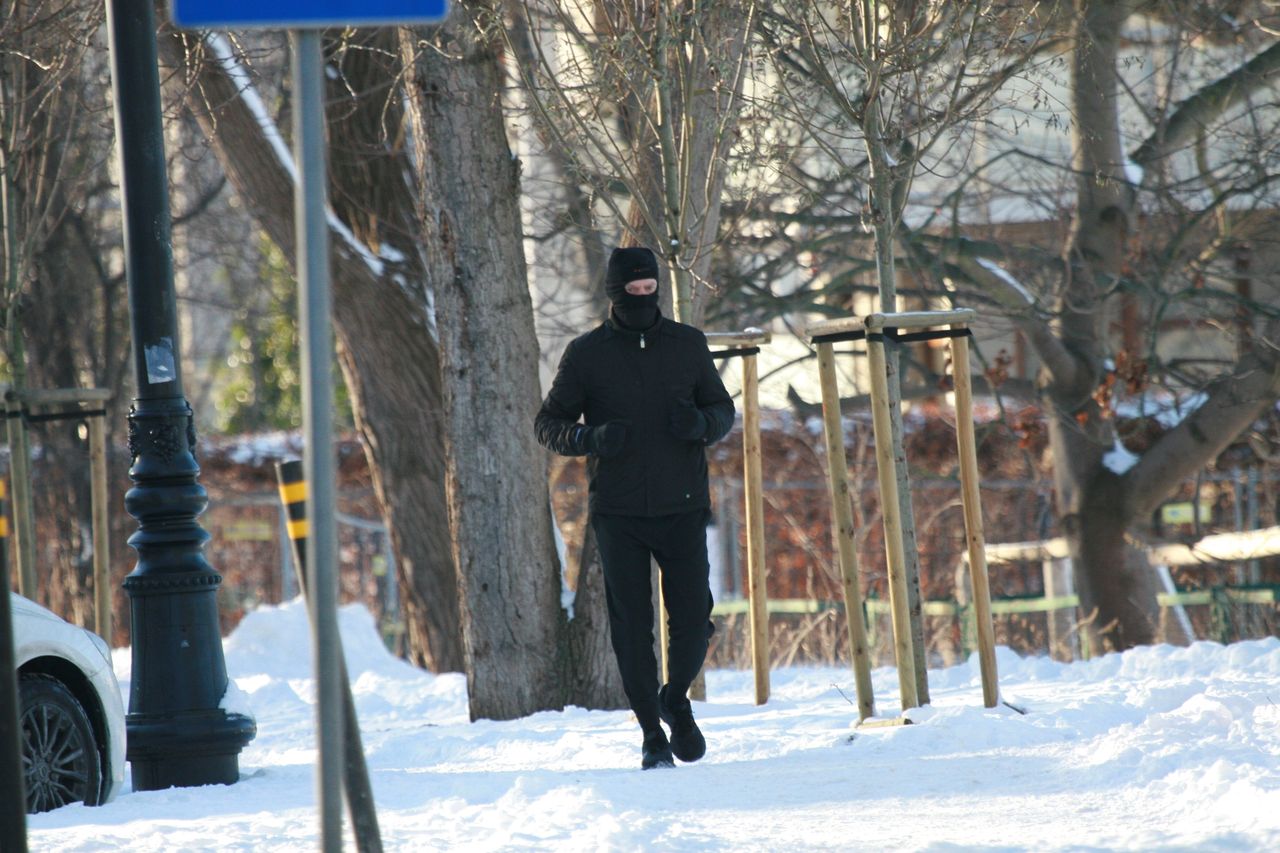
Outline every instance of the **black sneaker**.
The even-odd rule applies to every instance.
[[[642,746],[642,769],[646,770],[661,767],[674,767],[674,760],[670,744],[665,733],[660,729],[646,734]]]
[[[675,756],[684,762],[694,762],[704,756],[706,749],[706,742],[693,717],[691,705],[688,699],[683,697],[669,706],[667,698],[668,685],[664,685],[659,692],[659,717],[671,728],[671,746]]]

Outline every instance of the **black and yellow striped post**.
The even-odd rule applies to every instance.
[[[337,662],[343,699],[343,734],[344,738],[343,783],[357,848],[362,853],[381,853],[382,849],[375,802],[370,782],[352,692],[339,637]],[[301,460],[286,460],[276,464],[279,493],[286,510],[288,535],[291,541],[298,584],[311,613],[311,597],[306,575],[306,541],[309,534],[307,515],[307,486]]]
[[[306,503],[307,493],[301,460],[290,460],[276,463],[280,498],[285,508],[287,521],[286,528],[293,550],[294,562],[299,588],[305,596],[307,587],[305,565],[306,543],[308,532],[306,513]]]
[[[8,553],[8,522],[6,508],[5,480],[0,479],[0,787],[12,793],[0,798],[0,837],[6,850],[26,852],[25,804],[26,800],[19,725],[20,716],[10,596]]]

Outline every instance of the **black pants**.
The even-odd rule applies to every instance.
[[[647,732],[659,727],[657,703],[658,667],[654,652],[654,619],[650,573],[650,555],[659,565],[661,586],[668,619],[668,692],[683,697],[704,662],[713,626],[710,620],[712,600],[709,588],[709,566],[706,545],[706,528],[711,511],[702,509],[662,517],[638,517],[593,514],[592,521],[604,574],[612,643],[626,694],[642,728]]]

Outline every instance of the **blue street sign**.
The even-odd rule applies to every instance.
[[[439,22],[447,14],[447,0],[171,0],[171,12],[174,23],[185,28],[248,29],[252,28],[297,29],[336,26],[372,26]]]

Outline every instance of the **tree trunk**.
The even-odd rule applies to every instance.
[[[455,563],[451,552],[444,488],[444,453],[438,420],[442,400],[438,352],[425,325],[420,304],[395,288],[385,288],[380,298],[361,298],[355,288],[334,287],[334,323],[339,332],[339,354],[356,418],[396,558],[411,662],[438,672],[464,670]]]
[[[626,709],[628,702],[611,644],[602,568],[591,524],[586,524],[573,607],[573,617],[568,623],[567,646],[566,703],[592,709]]]
[[[1064,529],[1076,565],[1085,565],[1089,570],[1076,573],[1076,584],[1080,605],[1082,636],[1088,636],[1092,652],[1119,650],[1157,642],[1159,626],[1156,577],[1147,562],[1134,560],[1125,536],[1131,521],[1123,511],[1123,480],[1103,468],[1092,480],[1079,489],[1081,504],[1078,511],[1064,516]],[[1056,467],[1072,468],[1058,460]]]
[[[422,237],[436,300],[447,442],[447,495],[459,585],[471,718],[509,719],[563,706],[561,573],[553,539],[545,453],[537,446],[530,421],[539,404],[538,351],[523,252],[519,197],[519,165],[509,150],[500,99],[505,79],[494,28],[502,24],[488,2],[459,3],[440,28],[400,31],[423,212]]]
[[[920,561],[908,460],[906,456],[902,412],[901,352],[898,347],[889,346],[885,353],[886,381],[894,473],[897,490],[903,555],[902,571],[906,582],[908,624],[897,629],[910,633],[916,685],[916,699],[922,705],[930,704],[920,576]],[[896,232],[902,211],[896,202],[901,196],[902,177],[895,170],[882,114],[881,93],[877,89],[868,99],[862,130],[871,171],[868,191],[874,215],[876,270],[880,312],[891,313],[898,312],[897,283],[895,261]],[[869,63],[880,64],[880,57],[874,53],[867,58]]]
[[[369,457],[373,481],[391,537],[401,583],[411,659],[436,671],[463,671],[464,665],[456,568],[451,549],[444,488],[445,470],[443,429],[437,418],[443,397],[437,343],[433,335],[417,231],[416,195],[407,174],[410,167],[403,144],[396,137],[405,117],[394,84],[399,74],[396,33],[390,27],[348,31],[329,45],[330,65],[340,73],[326,77],[333,207],[362,243],[376,251],[388,246],[410,269],[401,271],[388,264],[382,277],[394,280],[399,271],[414,286],[383,286],[376,300],[354,287],[335,288],[334,313],[339,332],[339,355],[352,397],[363,404],[355,407],[356,424]],[[422,524],[421,511],[428,512],[429,523]],[[429,566],[429,572],[414,571],[415,566]]]
[[[450,552],[443,475],[444,465],[437,413],[442,408],[437,349],[432,337],[423,274],[416,253],[406,253],[404,266],[370,259],[367,247],[335,231],[333,242],[334,321],[342,366],[375,485],[396,554],[412,661],[438,672],[462,670],[463,660],[454,563]],[[295,262],[292,182],[285,163],[240,93],[243,84],[232,77],[203,41],[173,31],[160,39],[162,58],[173,67],[188,67],[186,101],[251,216],[291,262]],[[334,197],[341,199],[358,191],[345,183],[351,174],[342,173]],[[392,211],[401,222],[412,222],[413,210]]]
[[[1101,375],[1105,342],[1106,288],[1120,273],[1132,199],[1126,183],[1119,129],[1116,66],[1121,28],[1129,13],[1128,4],[1077,0],[1077,33],[1072,57],[1073,165],[1076,174],[1077,208],[1068,248],[1068,280],[1064,282],[1057,320],[1058,336],[1074,359],[1070,370],[1055,372],[1047,388],[1049,406],[1055,413],[1048,426],[1054,458],[1056,498],[1075,568],[1082,613],[1095,648],[1119,649],[1154,641],[1159,614],[1154,576],[1127,560],[1124,534],[1133,519],[1125,512],[1124,481],[1104,466],[1104,456],[1116,444],[1113,426],[1090,396]]]
[[[1213,460],[1272,406],[1280,392],[1280,354],[1271,343],[1280,333],[1280,321],[1272,317],[1261,330],[1244,335],[1236,364],[1203,387],[1204,400],[1194,412],[1159,436],[1128,471],[1111,471],[1104,458],[1117,444],[1112,421],[1092,395],[1102,379],[1107,350],[1107,297],[1122,274],[1133,204],[1133,189],[1125,172],[1117,104],[1118,40],[1124,21],[1137,4],[1077,0],[1071,69],[1073,156],[1077,200],[1053,324],[1043,322],[1027,311],[1023,298],[971,263],[967,276],[1001,301],[1018,307],[1011,316],[1042,360],[1041,391],[1048,411],[1058,513],[1069,543],[1088,634],[1095,649],[1119,649],[1155,640],[1158,634],[1157,578],[1145,559],[1135,559],[1134,548],[1125,534],[1143,521],[1188,478]],[[1177,104],[1171,116],[1133,154],[1148,176],[1159,173],[1162,159],[1189,145],[1192,137],[1253,90],[1268,84],[1268,72],[1280,62],[1280,51],[1267,50]]]

